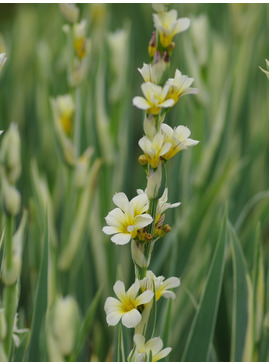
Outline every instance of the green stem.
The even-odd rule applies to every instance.
[[[74,140],[77,153],[77,156],[80,156],[81,132],[81,90],[79,86],[77,86],[75,92],[75,131]]]
[[[7,271],[9,271],[11,267],[12,263],[12,242],[13,224],[13,219],[11,216],[7,216],[6,218],[5,229],[6,233],[5,231],[6,238],[5,239],[6,263],[6,267]]]
[[[154,233],[156,216],[159,199],[153,199],[155,200],[150,200],[149,209],[149,214],[152,216],[153,220],[151,224],[149,226],[147,230],[147,232],[151,234],[153,238]],[[141,280],[142,279],[146,277],[147,269],[149,267],[143,268],[142,268],[136,265],[135,268],[136,273],[136,277]],[[148,241],[150,242],[145,243],[144,255],[146,259],[146,261],[148,261],[150,254],[151,249],[152,241]]]
[[[4,343],[4,346],[7,357],[10,358],[12,343],[12,337],[14,322],[16,311],[16,283],[13,284],[13,285],[5,287],[5,315],[7,327],[7,332]]]
[[[16,282],[12,285],[5,287],[5,301],[4,305],[5,309],[5,315],[7,326],[7,334],[4,342],[4,346],[7,357],[11,356],[10,355],[12,342],[12,335],[15,315],[16,309]],[[11,269],[12,265],[12,243],[13,227],[14,221],[13,217],[8,216],[6,217],[5,232],[5,253],[6,267],[7,273]]]

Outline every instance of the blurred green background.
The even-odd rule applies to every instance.
[[[262,318],[268,315],[269,193],[269,149],[268,116],[269,82],[259,67],[265,68],[265,59],[269,57],[268,27],[269,21],[269,4],[171,4],[170,8],[177,9],[179,17],[190,17],[191,29],[175,37],[176,46],[171,61],[170,77],[173,77],[176,68],[194,79],[193,86],[199,88],[199,95],[183,97],[166,117],[166,123],[172,126],[183,124],[191,129],[191,137],[201,141],[194,149],[178,154],[168,165],[169,202],[181,201],[182,205],[174,211],[169,211],[165,219],[174,230],[156,244],[152,258],[151,268],[156,275],[181,277],[181,286],[177,291],[177,298],[172,304],[172,315],[168,345],[174,347],[168,360],[179,361],[182,356],[196,308],[194,302],[199,302],[219,234],[222,212],[227,201],[229,218],[240,240],[247,269],[251,276],[254,266],[253,248],[259,226],[259,243],[262,250],[263,296],[254,298],[262,301]],[[112,287],[117,278],[124,278],[127,287],[133,280],[134,273],[128,246],[116,247],[101,230],[106,214],[113,208],[112,197],[115,192],[124,191],[130,199],[136,194],[136,188],[146,188],[145,173],[136,160],[141,153],[137,144],[143,133],[142,112],[132,106],[132,98],[141,94],[140,87],[142,80],[137,68],[148,62],[147,46],[153,30],[151,4],[78,4],[82,18],[88,20],[88,35],[92,42],[86,79],[81,87],[82,102],[81,123],[81,153],[89,145],[94,146],[94,158],[101,157],[102,165],[95,188],[83,238],[73,267],[73,280],[67,291],[76,297],[83,315],[100,286],[104,289],[80,360],[102,360],[111,359],[113,328],[107,328],[103,306],[106,297],[112,294]],[[32,161],[36,160],[40,175],[46,180],[54,211],[54,226],[58,243],[61,239],[61,217],[66,205],[61,192],[64,172],[54,141],[50,98],[69,92],[66,71],[67,64],[66,37],[62,29],[65,22],[56,4],[0,4],[0,51],[6,51],[8,59],[0,77],[0,128],[5,130],[13,120],[18,124],[22,143],[22,174],[18,186],[22,195],[23,207],[29,210],[29,222],[24,249],[19,308],[25,327],[31,327],[34,297],[41,254],[43,227],[33,193]],[[211,360],[229,361],[232,337],[232,309],[230,299],[233,290],[230,252],[228,248]],[[113,66],[113,52],[108,44],[107,34],[123,28],[127,36],[124,50],[118,62],[118,71]],[[252,359],[268,359],[262,350],[269,331],[262,319],[259,328],[260,336],[253,341]],[[113,97],[114,87],[122,76],[117,97]],[[105,130],[98,128],[104,120],[107,126]],[[166,303],[162,303],[160,312],[164,312]],[[104,144],[108,137],[111,145]],[[161,321],[156,329],[161,331]]]

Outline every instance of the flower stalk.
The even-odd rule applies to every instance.
[[[131,251],[134,267],[136,280],[126,293],[123,282],[117,281],[114,287],[114,291],[120,301],[110,296],[106,301],[105,306],[108,324],[114,326],[122,319],[122,324],[128,328],[135,327],[134,346],[127,360],[134,361],[157,361],[169,354],[171,348],[162,349],[163,344],[160,338],[154,336],[157,316],[157,302],[162,296],[166,298],[175,298],[175,294],[168,289],[178,287],[180,283],[179,278],[171,277],[164,281],[164,277],[156,277],[152,272],[148,270],[154,246],[157,240],[172,230],[165,222],[165,209],[177,207],[180,203],[171,204],[167,203],[168,195],[166,168],[167,161],[181,151],[197,144],[198,141],[190,139],[190,130],[186,127],[181,125],[174,129],[164,123],[164,119],[170,110],[179,100],[183,95],[197,93],[197,89],[191,88],[193,79],[183,75],[177,68],[174,78],[166,79],[169,70],[170,60],[175,44],[173,40],[175,35],[186,30],[191,22],[186,18],[177,19],[177,10],[166,11],[166,6],[155,7],[157,14],[153,14],[153,20],[155,27],[148,49],[151,60],[150,64],[143,64],[142,68],[138,69],[144,81],[141,86],[143,97],[137,96],[133,98],[133,105],[145,112],[144,123],[144,130],[145,134],[138,143],[144,154],[140,155],[138,160],[145,170],[147,179],[147,187],[145,191],[137,189],[138,195],[129,201],[126,195],[121,192],[114,195],[113,200],[117,207],[108,214],[105,219],[108,225],[103,228],[103,232],[112,236],[111,241],[122,246],[131,242]],[[142,296],[147,296],[146,300],[142,301]]]

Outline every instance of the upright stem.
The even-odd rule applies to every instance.
[[[12,336],[14,321],[16,310],[16,283],[5,286],[4,295],[4,299],[5,315],[7,327],[7,332],[4,343],[4,346],[7,357],[9,357],[11,352],[12,340]],[[7,273],[11,269],[12,265],[12,240],[14,219],[10,216],[6,217],[5,229],[6,233],[5,234],[5,253],[6,267]]]
[[[147,231],[153,236],[154,234],[155,224],[157,209],[159,199],[152,199],[154,200],[150,200],[149,209],[149,214],[152,216],[153,220],[151,224],[149,226]],[[136,275],[138,279],[142,279],[146,277],[147,269],[149,267],[143,268],[142,268],[136,265]],[[150,254],[152,241],[148,241],[150,242],[145,243],[145,246],[144,255],[146,259],[146,261],[148,261]]]
[[[5,229],[5,237],[6,235],[5,242],[5,247],[6,263],[6,267],[7,271],[9,271],[11,267],[12,263],[12,242],[13,224],[13,217],[9,216],[6,216]]]
[[[77,157],[78,156],[80,155],[81,129],[81,90],[79,86],[77,86],[75,92],[75,131],[74,140],[77,153]]]

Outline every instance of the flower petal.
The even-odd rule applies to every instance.
[[[173,288],[180,286],[180,279],[176,277],[171,277],[167,279],[162,283],[162,288],[165,290]]]
[[[150,290],[148,290],[146,291],[141,294],[136,298],[135,303],[137,306],[143,304],[150,302],[154,295],[154,293]]]
[[[133,98],[133,105],[140,109],[144,110],[148,110],[151,107],[147,100],[145,98],[138,96],[137,96]]]
[[[139,215],[135,217],[134,222],[138,230],[144,227],[149,225],[153,220],[153,218],[148,214],[142,214],[144,215]]]
[[[149,353],[151,349],[153,356],[159,352],[162,348],[163,347],[163,343],[160,337],[155,337],[147,341],[146,346],[147,352]]]
[[[127,294],[128,298],[132,300],[133,301],[135,301],[137,294],[140,288],[140,284],[138,280],[136,279],[135,281],[129,289],[128,288]]]
[[[139,352],[145,351],[142,349],[144,349],[145,341],[145,337],[143,335],[139,334],[135,334],[134,337],[134,342],[137,347]]]
[[[115,193],[112,199],[115,205],[125,212],[126,212],[127,208],[128,210],[129,201],[125,193],[121,192],[117,193]]]
[[[188,18],[180,18],[175,22],[177,23],[175,28],[174,30],[174,34],[177,34],[184,31],[188,29],[190,25],[190,19]]]
[[[134,214],[136,215],[140,215],[144,213],[148,209],[149,203],[146,193],[145,194],[143,190],[142,193],[140,193],[131,200],[130,203],[133,205],[134,209]]]
[[[125,286],[123,282],[119,280],[114,284],[113,289],[117,297],[118,297],[122,302],[126,294],[125,290]]]
[[[198,140],[194,140],[189,138],[189,139],[186,140],[185,145],[186,147],[190,147],[198,144],[200,142]]]
[[[175,104],[175,100],[173,99],[168,99],[159,104],[159,107],[163,107],[166,108],[171,107]]]
[[[141,315],[138,310],[134,309],[131,310],[131,311],[124,313],[124,315],[122,317],[122,324],[128,328],[132,328],[136,327],[141,320]]]
[[[117,245],[123,245],[127,244],[130,240],[131,239],[131,235],[126,233],[120,233],[118,234],[117,234],[111,237],[111,241]]]
[[[121,231],[122,227],[122,226],[125,220],[125,216],[121,209],[120,208],[116,208],[109,212],[109,213],[105,218],[106,221],[108,225],[113,226],[120,229]]]
[[[106,300],[105,304],[104,309],[107,315],[113,312],[119,311],[120,312],[122,307],[122,303],[120,301],[113,297],[108,297]]]
[[[104,226],[102,230],[105,234],[110,235],[115,234],[121,232],[121,230],[120,229],[113,226]]]
[[[154,356],[153,361],[154,362],[158,361],[163,358],[167,356],[171,351],[173,349],[170,347],[168,347],[166,348],[161,351],[156,355]]]
[[[106,316],[106,320],[108,324],[108,325],[113,326],[117,325],[120,320],[123,317],[124,313],[122,312],[116,312],[116,311],[111,313]]]

